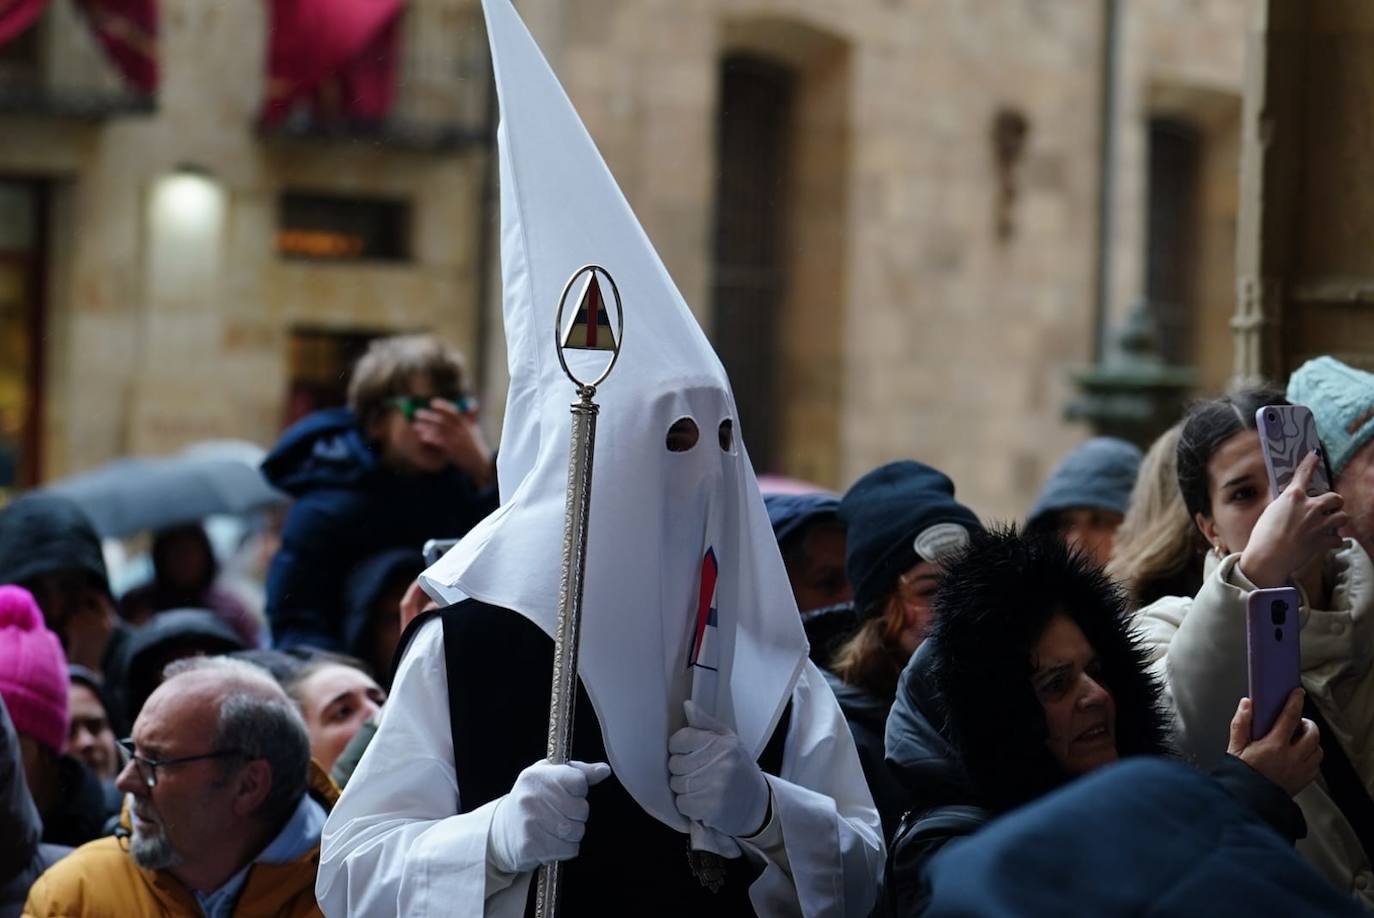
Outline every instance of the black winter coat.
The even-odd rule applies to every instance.
[[[342,620],[344,581],[360,562],[388,548],[418,549],[430,538],[459,538],[498,506],[496,486],[479,489],[467,475],[452,466],[433,474],[401,475],[386,467],[366,441],[351,410],[331,409],[311,414],[288,429],[261,467],[269,482],[296,498],[287,515],[281,547],[273,560],[267,579],[266,610],[276,648],[304,645],[346,652]]]
[[[926,863],[949,841],[976,832],[992,816],[966,774],[954,748],[942,730],[947,714],[922,675],[932,653],[928,644],[923,644],[900,676],[897,696],[886,725],[886,761],[894,777],[909,793],[909,807],[889,843],[887,891],[895,915],[920,915],[928,893],[922,876]]]
[[[838,702],[853,736],[865,778],[882,820],[885,841],[890,842],[900,820],[911,804],[911,795],[893,773],[885,760],[884,733],[892,703],[891,699],[879,698],[857,687],[849,685],[833,673],[823,669],[824,675]]]
[[[63,755],[57,759],[61,794],[58,803],[52,811],[42,814],[42,840],[45,844],[65,846],[74,848],[103,836],[108,815],[107,796],[101,783],[81,762],[69,756]]]
[[[3,699],[0,697],[0,827],[4,827],[0,834],[0,918],[18,918],[22,911],[29,887],[50,865],[69,852],[68,848],[41,843],[43,824],[30,795],[23,768],[18,738]]]
[[[918,650],[900,678],[897,700],[888,719],[886,739],[887,763],[901,784],[911,791],[911,807],[889,843],[887,886],[889,905],[897,917],[926,914],[932,896],[930,862],[948,843],[977,832],[997,814],[991,803],[971,783],[945,730],[947,713],[925,678],[935,650],[928,643]],[[1263,822],[1289,846],[1307,833],[1301,811],[1284,791],[1231,755],[1226,757],[1209,772],[1213,782],[1244,808],[1247,818]]]

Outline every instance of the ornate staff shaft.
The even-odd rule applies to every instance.
[[[571,406],[572,420],[560,588],[547,750],[548,759],[555,764],[564,764],[569,761],[571,753],[583,592],[586,562],[586,547],[596,428],[599,406],[592,401],[596,391],[594,385],[579,386],[579,401]],[[537,918],[552,918],[556,913],[561,877],[561,862],[542,865],[538,876]]]
[[[598,406],[593,400],[599,386],[608,376],[618,359],[623,335],[623,311],[615,282],[602,266],[588,264],[573,274],[563,289],[555,321],[555,346],[562,369],[575,385],[579,401],[570,406],[572,414],[559,599],[550,708],[547,758],[554,764],[566,764],[571,757],[592,478]],[[539,868],[535,918],[554,918],[557,912],[562,864],[554,861]],[[599,377],[589,383],[579,379],[569,367],[563,349],[610,351],[610,360]],[[585,275],[587,279],[578,300],[573,321],[565,336],[563,330],[563,311],[575,283]],[[616,302],[616,331],[612,332],[598,276],[605,279]]]

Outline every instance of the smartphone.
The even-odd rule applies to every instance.
[[[1256,420],[1270,484],[1271,496],[1275,498],[1290,484],[1299,464],[1314,450],[1321,450],[1321,461],[1311,480],[1307,495],[1315,497],[1332,489],[1332,477],[1326,455],[1318,435],[1313,415],[1309,409],[1300,405],[1271,405],[1257,409]]]
[[[1300,685],[1300,630],[1299,617],[1300,597],[1295,587],[1256,589],[1249,596],[1247,607],[1247,635],[1249,666],[1249,694],[1252,704],[1252,739],[1258,739],[1268,734],[1293,690]]]

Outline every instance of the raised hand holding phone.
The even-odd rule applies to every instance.
[[[1321,553],[1338,548],[1343,544],[1338,532],[1349,522],[1341,497],[1333,491],[1320,492],[1313,496],[1308,494],[1322,458],[1317,452],[1311,452],[1301,461],[1288,485],[1263,511],[1256,522],[1239,562],[1242,573],[1261,588],[1284,586],[1293,574]]]
[[[1304,693],[1299,687],[1290,694],[1274,726],[1261,739],[1252,739],[1252,704],[1249,698],[1241,699],[1231,725],[1227,752],[1239,758],[1256,771],[1284,790],[1291,797],[1299,793],[1317,777],[1323,757],[1318,728],[1312,721],[1301,717]]]
[[[463,396],[458,403],[439,398],[432,399],[428,407],[417,410],[414,415],[417,434],[422,441],[442,448],[452,462],[470,476],[478,487],[486,487],[494,479],[493,454],[477,421],[477,410],[475,400]]]

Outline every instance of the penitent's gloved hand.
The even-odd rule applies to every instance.
[[[669,739],[669,759],[670,785],[680,814],[733,837],[750,837],[762,830],[769,813],[771,792],[762,771],[734,732],[689,700],[684,703],[688,726],[678,730]]]
[[[579,762],[558,765],[542,760],[521,771],[511,791],[496,805],[488,838],[487,855],[492,866],[505,873],[525,873],[544,864],[576,857],[590,808],[586,798],[589,788],[611,775],[610,766],[604,763],[591,764]]]

